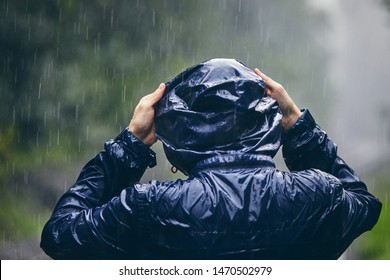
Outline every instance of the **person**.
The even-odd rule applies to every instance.
[[[381,202],[369,193],[365,185],[352,169],[338,156],[336,146],[316,123],[308,109],[300,110],[283,87],[257,69],[253,71],[234,59],[212,59],[189,68],[166,84],[162,83],[154,92],[142,98],[136,107],[129,126],[114,139],[105,143],[105,149],[85,165],[76,182],[60,199],[42,233],[41,248],[51,257],[57,259],[337,259],[360,234],[371,229],[377,222],[381,209]],[[165,154],[174,167],[188,175],[187,180],[139,182],[146,168],[156,165],[155,154],[150,148],[158,139],[162,141]],[[289,173],[276,169],[273,158],[281,145]]]

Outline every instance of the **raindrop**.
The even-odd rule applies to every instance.
[[[42,233],[41,232],[40,223],[41,225],[41,217],[39,213],[37,216],[37,222],[38,230],[38,234]]]
[[[20,115],[21,120],[24,120],[24,107],[22,107],[21,110],[20,114],[21,116]]]
[[[64,193],[67,191],[68,187],[67,180],[65,180],[64,183]]]
[[[38,94],[38,100],[40,100],[41,94],[42,84],[40,79],[39,85]]]
[[[61,101],[58,101],[57,106],[57,120],[61,119],[60,118],[61,112]]]
[[[81,31],[81,24],[80,20],[77,24],[77,35],[80,35]]]
[[[6,15],[8,18],[9,10],[9,3],[10,2],[6,1]]]
[[[324,98],[327,94],[327,77],[324,77],[323,80],[323,96]]]
[[[15,126],[16,122],[16,111],[15,106],[13,106],[13,110],[12,115],[13,123]]]
[[[62,8],[60,8],[59,11],[59,17],[58,18],[60,24],[62,21]]]
[[[102,13],[102,18],[104,22],[106,19],[106,4],[103,4]]]
[[[31,114],[31,99],[29,96],[27,107],[27,124],[31,123],[30,122]]]
[[[226,4],[226,0],[223,0],[222,3],[222,9],[225,10],[226,10],[227,5]]]
[[[14,82],[16,85],[18,78],[18,69],[15,69]]]
[[[75,122],[78,123],[79,119],[79,104],[77,103],[75,107]]]
[[[122,96],[122,103],[125,103],[126,99],[126,92],[127,86],[128,85],[124,84],[123,90],[122,93],[123,91]]]
[[[111,12],[110,25],[111,29],[113,29],[114,19],[114,9],[112,9]]]
[[[152,14],[152,25],[154,28],[156,21],[156,15],[155,10],[153,7]]]
[[[27,186],[29,179],[29,173],[26,169],[24,172],[24,184],[26,184]]]
[[[173,32],[172,44],[175,45],[176,43],[176,32]]]
[[[36,134],[36,146],[39,147],[39,131],[37,131]]]
[[[159,57],[161,60],[163,53],[163,38],[161,36],[160,44],[159,53]]]

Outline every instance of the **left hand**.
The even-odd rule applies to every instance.
[[[281,110],[283,116],[281,125],[283,130],[286,130],[293,126],[293,125],[298,119],[302,113],[287,92],[282,85],[276,82],[269,77],[263,73],[257,68],[253,71],[265,81],[266,85],[265,93],[270,97],[278,102],[279,107]]]
[[[153,145],[157,140],[155,135],[154,112],[154,106],[162,97],[164,93],[166,85],[162,82],[154,92],[147,95],[142,98],[136,107],[132,118],[129,125],[129,130],[146,145],[149,147]]]

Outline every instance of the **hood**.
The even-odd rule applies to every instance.
[[[167,83],[164,95],[155,107],[155,114],[156,136],[163,143],[165,154],[171,163],[185,174],[189,174],[199,163],[204,161],[215,162],[233,161],[237,163],[246,159],[256,160],[259,156],[274,157],[280,146],[281,126],[280,127],[281,116],[277,103],[265,94],[265,82],[246,66],[234,59],[212,59],[186,69]]]

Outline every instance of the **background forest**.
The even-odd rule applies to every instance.
[[[58,199],[74,182],[82,166],[102,148],[105,141],[116,136],[129,123],[134,107],[142,96],[154,90],[160,82],[167,81],[189,66],[214,57],[235,58],[251,68],[258,67],[274,79],[283,84],[299,106],[309,108],[321,126],[339,146],[340,155],[365,179],[370,190],[382,200],[384,207],[377,227],[357,240],[342,258],[351,259],[390,259],[390,227],[388,203],[390,184],[390,82],[390,1],[369,0],[324,1],[306,0],[198,0],[194,1],[166,0],[0,0],[0,259],[44,259],[48,257],[39,249],[40,233]],[[160,145],[156,145],[158,166],[146,172],[143,181],[154,179],[174,179]],[[279,153],[276,160],[280,169],[285,169]]]

